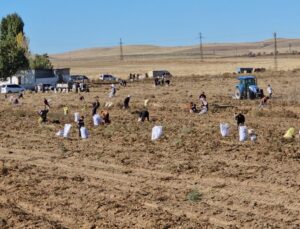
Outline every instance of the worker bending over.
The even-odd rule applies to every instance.
[[[149,122],[150,121],[149,118],[149,112],[146,110],[142,110],[144,111],[139,112],[139,116],[138,121],[140,122],[144,122],[146,118]]]
[[[245,116],[241,113],[237,114],[236,112],[234,116],[234,117],[237,123],[237,126],[243,126],[245,123]]]

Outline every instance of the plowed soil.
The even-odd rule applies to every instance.
[[[131,82],[126,88],[118,87],[116,97],[111,100],[114,104],[110,111],[112,124],[93,128],[90,106],[95,96],[100,96],[101,110],[108,99],[109,86],[99,85],[92,87],[90,93],[83,94],[89,107],[84,111],[78,94],[70,93],[59,94],[51,93],[26,93],[20,105],[14,106],[1,94],[0,119],[0,135],[1,141],[0,158],[3,162],[0,173],[0,228],[296,228],[300,228],[300,138],[284,139],[283,135],[290,126],[299,131],[300,98],[299,94],[300,76],[298,72],[269,73],[258,76],[260,86],[265,89],[268,82],[273,86],[274,95],[268,107],[258,110],[258,100],[235,100],[231,98],[236,82],[236,76],[228,75],[174,77],[170,86],[154,88],[152,81]],[[247,127],[254,129],[258,136],[257,142],[239,142],[237,128],[233,117],[234,111],[241,111],[245,114]],[[209,113],[202,115],[188,113],[187,104],[190,100],[198,103],[198,97],[202,90],[206,92],[209,104]],[[86,125],[90,133],[90,138],[86,140],[79,139],[76,125],[73,120],[73,113],[78,111],[86,117]],[[61,124],[48,123],[44,125],[39,125],[37,111],[42,108],[44,97],[50,100],[51,107],[48,120],[60,119]],[[150,122],[138,123],[135,111],[143,108],[144,99],[149,99]],[[66,123],[73,123],[69,139],[58,138],[54,135]],[[157,141],[151,141],[151,130],[154,125],[162,125],[164,129],[164,136]],[[220,122],[230,123],[230,137],[221,138],[219,127]],[[129,93],[132,97],[129,110],[122,110],[119,105]],[[64,116],[62,106],[67,103],[71,111],[68,116]],[[191,198],[191,194],[196,194],[197,198]]]

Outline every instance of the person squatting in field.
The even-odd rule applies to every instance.
[[[259,108],[263,108],[267,106],[267,103],[269,99],[269,96],[264,96],[260,101]]]
[[[241,113],[237,114],[236,112],[234,115],[234,117],[237,123],[237,126],[243,126],[245,123],[245,116]]]
[[[200,115],[204,114],[208,112],[208,103],[204,97],[202,97],[200,98],[201,104],[201,109],[199,113]]]
[[[110,124],[111,120],[110,122],[109,113],[107,110],[102,110],[100,113],[100,115],[103,120],[104,124]]]
[[[148,122],[149,120],[149,112],[146,110],[142,110],[144,111],[139,112],[139,116],[138,121],[140,122],[144,122],[146,118]]]
[[[47,115],[49,111],[46,107],[45,109],[40,110],[38,113],[40,117],[39,119],[39,123],[46,123],[47,121]]]

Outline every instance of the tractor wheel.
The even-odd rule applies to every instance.
[[[240,91],[237,89],[235,92],[235,98],[241,100],[242,98]]]
[[[250,91],[249,92],[249,99],[253,100],[254,98],[255,100],[255,96],[256,97],[254,92]]]

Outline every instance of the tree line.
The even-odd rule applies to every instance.
[[[0,80],[4,80],[8,77],[13,76],[16,72],[20,70],[31,69],[52,69],[53,67],[50,60],[47,54],[38,55],[40,54],[32,55],[29,48],[29,40],[26,36],[24,32],[24,23],[21,17],[17,13],[12,13],[1,19],[0,26]]]

